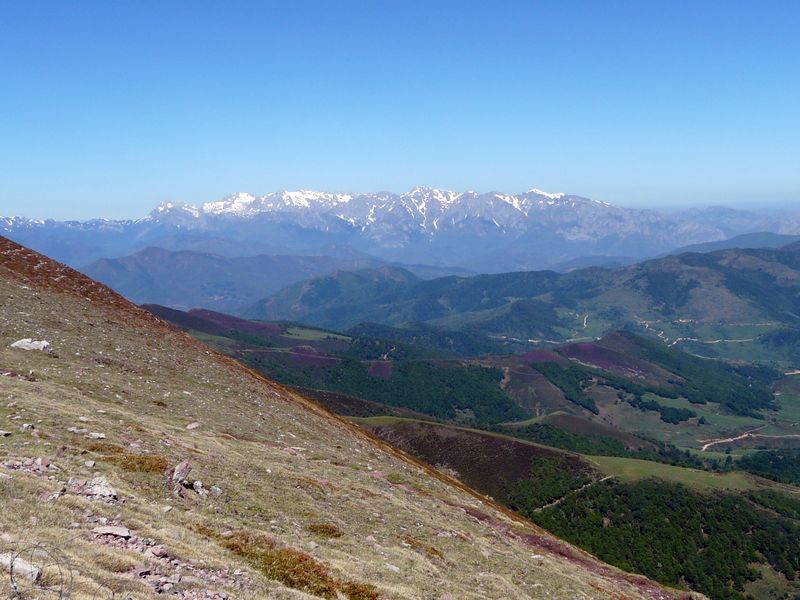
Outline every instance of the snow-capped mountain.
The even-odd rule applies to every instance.
[[[667,215],[653,211],[629,209],[574,195],[532,189],[521,194],[460,192],[418,186],[402,194],[383,192],[355,194],[305,190],[272,192],[261,196],[239,192],[219,200],[195,205],[171,202],[163,203],[144,218],[133,221],[96,220],[84,222],[37,221],[18,217],[0,218],[0,233],[78,266],[100,257],[113,257],[169,238],[170,248],[179,248],[181,236],[192,236],[192,249],[198,249],[198,239],[210,238],[227,240],[262,244],[292,254],[307,253],[324,246],[342,245],[388,260],[464,267],[488,272],[541,268],[586,256],[612,256],[641,257],[654,255],[680,246],[724,239],[731,235],[731,228],[688,215]],[[754,222],[752,230],[766,230],[763,224]]]

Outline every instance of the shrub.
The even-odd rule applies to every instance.
[[[271,579],[278,581],[287,586],[328,599],[336,599],[341,592],[351,600],[377,600],[378,596],[376,588],[369,584],[340,580],[332,576],[323,564],[310,555],[297,549],[280,547],[275,539],[262,534],[254,534],[239,530],[223,540],[223,546],[247,560]]]
[[[344,532],[337,526],[331,523],[315,523],[307,526],[306,529],[310,532],[326,538],[338,538],[343,536]]]

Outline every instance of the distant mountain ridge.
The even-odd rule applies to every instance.
[[[329,248],[331,255],[309,256],[262,254],[234,257],[189,250],[173,251],[158,247],[148,247],[132,255],[114,259],[100,259],[82,268],[84,273],[105,284],[137,303],[154,303],[183,308],[203,307],[211,309],[234,311],[241,310],[260,299],[300,280],[336,272],[381,267],[387,264],[374,257],[349,251],[345,248]],[[464,270],[408,265],[404,267],[424,279],[457,273],[465,274]]]
[[[348,247],[386,261],[460,267],[486,273],[549,268],[568,268],[573,264],[605,264],[624,256],[626,262],[666,253],[677,247],[726,239],[734,235],[756,231],[772,231],[788,234],[800,233],[800,218],[756,216],[741,210],[715,208],[670,214],[622,207],[568,193],[549,193],[534,188],[522,194],[461,192],[418,186],[402,194],[383,192],[357,194],[303,190],[273,192],[259,196],[248,193],[232,194],[220,200],[196,205],[166,201],[141,219],[73,221],[36,220],[19,217],[0,217],[0,233],[73,265],[82,266],[100,258],[127,256],[148,246],[162,246],[172,250],[192,250],[242,256],[258,253],[304,255],[324,253],[326,247]]]
[[[769,232],[757,232],[755,233],[743,234],[724,240],[696,244],[675,249],[668,254],[675,255],[690,252],[698,252],[700,253],[731,249],[779,248],[800,241],[800,235],[788,235]]]
[[[401,328],[423,323],[449,330],[477,332],[498,339],[518,338],[525,342],[558,343],[575,339],[592,339],[614,329],[632,327],[699,354],[732,358],[752,356],[797,360],[800,334],[800,242],[776,249],[732,249],[706,253],[686,253],[613,269],[593,267],[562,274],[547,270],[414,281],[406,271],[369,270],[328,276],[296,283],[244,311],[248,317],[267,320],[292,320],[342,330],[367,321]]]

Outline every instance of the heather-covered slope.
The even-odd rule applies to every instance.
[[[0,440],[0,554],[20,552],[30,563],[56,563],[62,570],[49,565],[35,584],[17,579],[20,585],[72,590],[73,598],[154,597],[156,592],[186,598],[356,598],[671,598],[675,595],[647,580],[624,574],[557,540],[443,476],[415,462],[308,401],[226,359],[78,273],[5,240],[0,240],[0,421],[5,432]],[[26,336],[50,341],[54,353],[12,349],[8,344]]]

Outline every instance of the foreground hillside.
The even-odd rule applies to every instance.
[[[62,591],[72,587],[72,598],[153,597],[157,592],[186,598],[525,598],[672,598],[676,595],[647,580],[617,571],[517,518],[455,483],[360,432],[312,403],[218,355],[83,276],[3,239],[0,243],[0,350],[3,436],[0,448],[0,554],[16,559],[15,584]],[[28,337],[50,341],[52,353],[8,347],[13,341]],[[35,584],[20,576],[24,562],[44,567]]]
[[[626,331],[611,333],[595,341],[575,343],[513,355],[503,354],[471,358],[453,356],[442,348],[466,350],[459,337],[418,330],[411,338],[416,344],[369,336],[403,330],[362,326],[342,334],[293,323],[250,321],[202,309],[184,312],[150,304],[146,309],[269,377],[295,387],[388,442],[455,477],[560,536],[626,570],[643,574],[667,585],[686,586],[718,599],[793,598],[800,590],[800,488],[798,414],[797,378],[765,367],[700,358]]]

